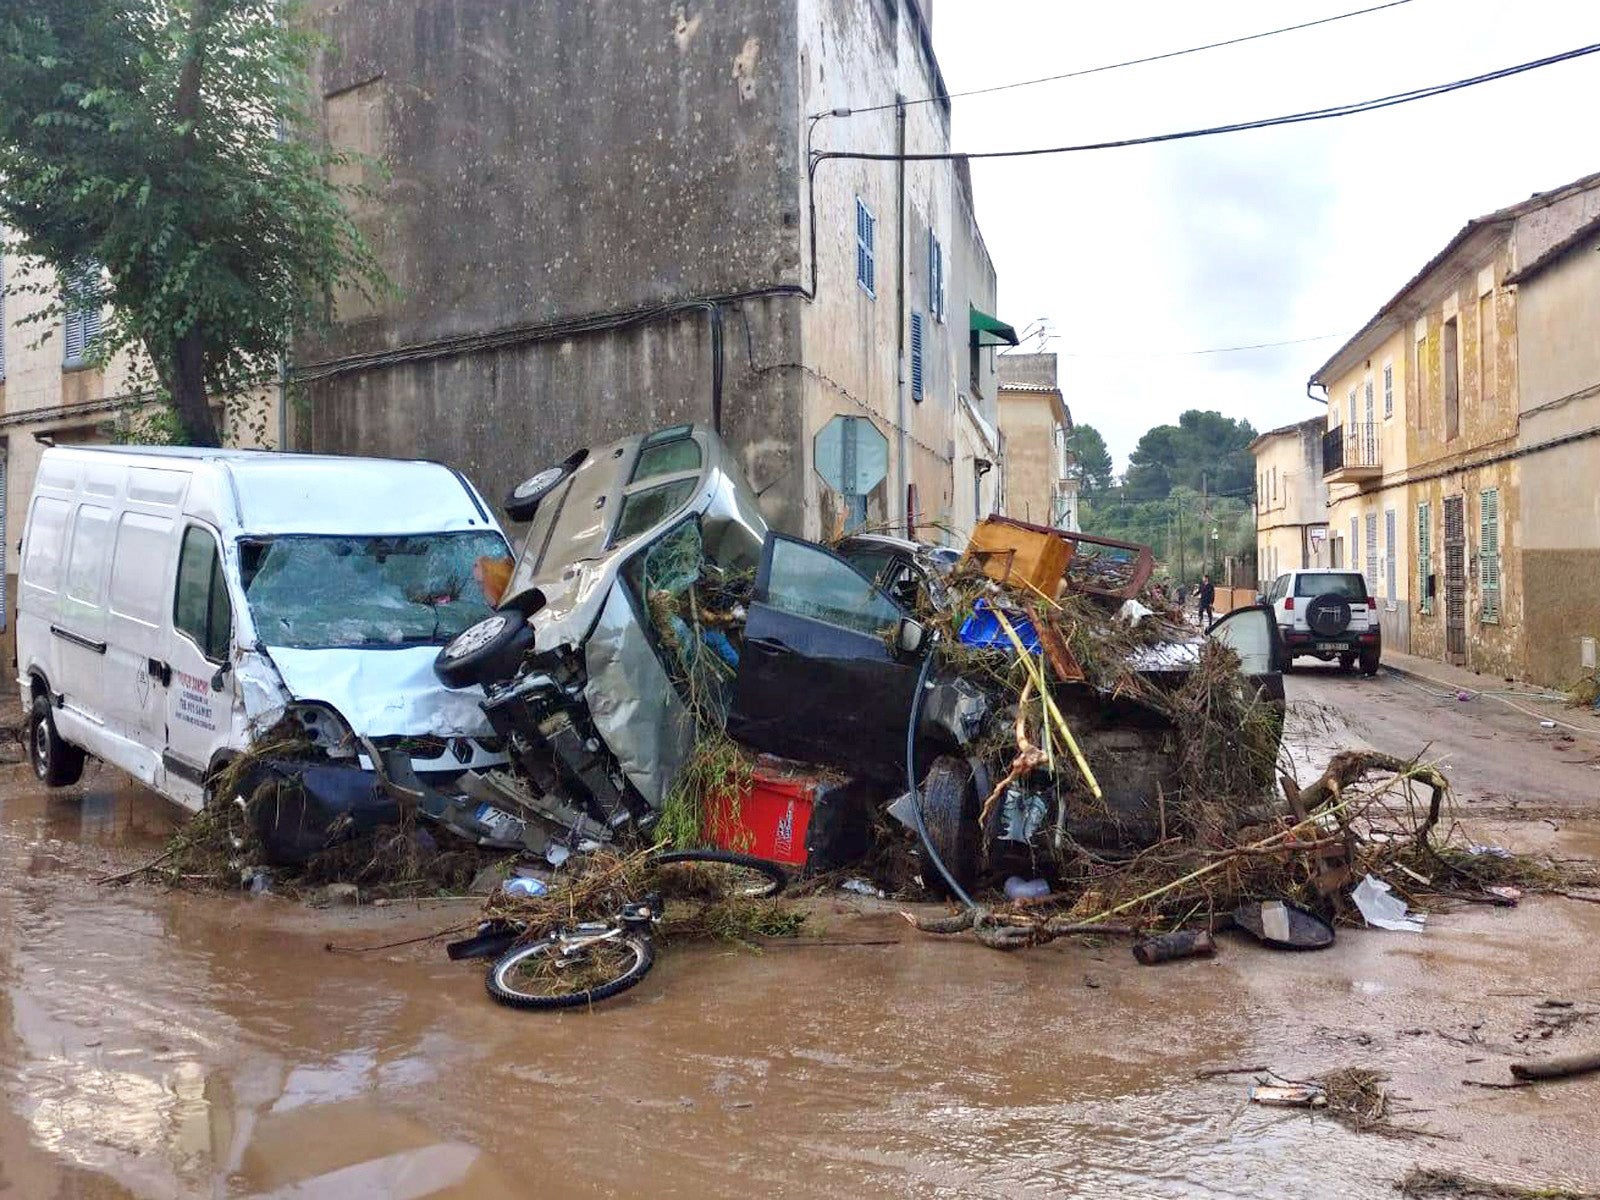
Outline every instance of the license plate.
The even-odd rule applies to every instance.
[[[1319,651],[1344,651],[1349,648],[1340,643],[1320,642],[1315,644],[1315,649]]]

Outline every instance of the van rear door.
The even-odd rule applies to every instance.
[[[195,809],[203,805],[205,776],[218,752],[230,745],[236,680],[232,668],[232,608],[223,568],[220,540],[214,529],[189,519],[179,533],[177,567],[169,616],[165,665],[171,674],[166,690],[166,749],[163,756],[167,792]]]

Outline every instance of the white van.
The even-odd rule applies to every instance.
[[[404,749],[417,773],[438,778],[506,761],[475,695],[443,688],[432,671],[437,649],[492,610],[474,571],[481,559],[508,556],[507,540],[479,494],[461,474],[437,463],[196,449],[50,448],[42,455],[23,535],[16,632],[18,681],[30,719],[30,756],[37,776],[53,786],[77,781],[87,753],[115,765],[192,811],[206,804],[208,782],[230,757],[286,718],[327,753],[326,763],[369,772],[371,753]]]

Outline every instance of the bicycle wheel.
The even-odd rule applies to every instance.
[[[701,899],[711,901],[727,898],[766,899],[779,895],[788,886],[789,874],[778,864],[746,854],[715,849],[694,849],[690,850],[662,852],[653,859],[658,890],[669,899]]]
[[[498,1002],[516,1009],[556,1009],[587,1006],[616,995],[636,985],[653,966],[654,952],[649,936],[625,931],[620,924],[607,923],[560,931],[545,938],[514,948],[494,962],[485,977],[488,994]]]

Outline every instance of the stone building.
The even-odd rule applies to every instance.
[[[1000,429],[1005,452],[1003,512],[1012,518],[1069,530],[1079,530],[1078,511],[1079,475],[1067,443],[1072,431],[1071,416],[1058,383],[1056,354],[1006,354],[999,357]]]
[[[314,0],[308,12],[327,44],[316,71],[329,139],[369,157],[372,196],[357,215],[399,290],[376,305],[341,296],[332,331],[297,348],[298,447],[441,458],[466,471],[493,496],[569,451],[646,427],[695,419],[721,427],[778,526],[816,536],[870,521],[953,538],[994,500],[998,418],[994,369],[995,275],[976,223],[969,176],[958,162],[903,160],[899,155],[949,153],[949,102],[931,46],[928,0],[596,0],[579,5],[508,4],[480,0]],[[843,152],[888,155],[889,161],[828,156]]]
[[[1286,570],[1331,566],[1331,552],[1328,540],[1329,501],[1322,465],[1322,441],[1327,422],[1321,416],[1261,433],[1249,446],[1256,463],[1257,574],[1263,588]]]
[[[1593,512],[1593,480],[1600,475],[1600,445],[1586,388],[1600,388],[1594,356],[1574,347],[1594,341],[1584,264],[1549,273],[1568,260],[1600,214],[1600,175],[1592,175],[1468,222],[1310,381],[1325,388],[1329,409],[1323,460],[1331,498],[1330,525],[1335,562],[1363,568],[1381,602],[1386,645],[1490,674],[1556,684],[1576,673],[1585,637],[1597,633],[1595,587],[1582,578],[1583,553],[1600,542]],[[1536,321],[1523,344],[1524,284]],[[1534,372],[1533,396],[1523,395],[1523,370]],[[1541,587],[1530,588],[1528,565],[1540,571]]]

